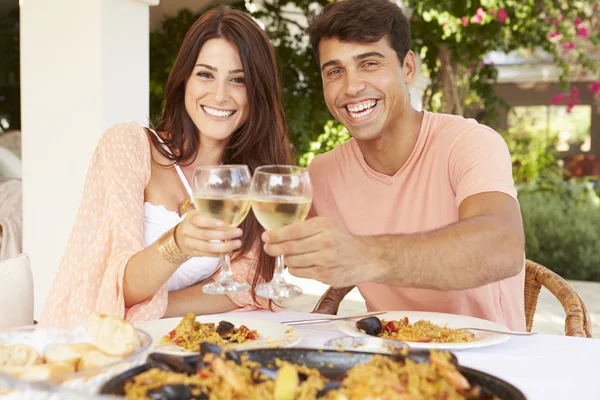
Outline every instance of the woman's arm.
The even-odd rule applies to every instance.
[[[169,293],[167,309],[163,317],[181,317],[192,311],[197,315],[219,313],[231,311],[238,308],[238,305],[231,300],[227,295],[210,295],[203,292],[202,287],[212,282],[212,278],[183,289]]]
[[[242,245],[238,239],[242,232],[239,228],[224,229],[221,221],[199,215],[195,209],[187,214],[185,219],[172,231],[168,232],[164,235],[173,235],[176,246],[180,249],[184,256],[197,257],[217,257],[221,254],[233,252]],[[123,288],[126,307],[130,307],[153,295],[167,282],[170,277],[187,258],[181,258],[177,260],[170,260],[161,255],[161,238],[151,245],[131,257],[126,267],[123,282]]]

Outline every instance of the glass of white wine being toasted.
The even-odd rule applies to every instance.
[[[251,207],[249,196],[251,177],[248,167],[244,165],[221,165],[219,166],[204,166],[195,168],[193,180],[193,202],[196,209],[200,214],[223,221],[227,227],[236,227],[241,224],[246,217]],[[219,281],[203,286],[203,291],[208,294],[227,294],[248,291],[251,287],[246,283],[236,281],[231,270],[230,254],[223,254],[222,259],[220,276]]]
[[[307,169],[293,166],[275,165],[273,166],[263,166],[256,169],[253,176],[251,188],[252,210],[258,221],[266,230],[277,229],[305,219],[310,211],[312,200],[312,187]],[[301,287],[285,282],[283,277],[284,265],[284,255],[277,257],[276,267],[271,281],[257,286],[256,294],[262,297],[270,299],[289,298],[302,294]]]

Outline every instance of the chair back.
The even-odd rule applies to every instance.
[[[526,264],[525,291],[524,289],[526,323],[527,331],[531,331],[541,286],[546,287],[560,302],[566,312],[565,331],[566,336],[592,337],[591,326],[591,319],[584,302],[576,291],[561,277],[547,268],[527,259]],[[333,315],[337,314],[341,301],[354,287],[337,288],[330,287],[319,300],[312,312]]]
[[[29,257],[25,254],[21,254],[17,256],[0,262],[0,303],[2,306],[2,312],[0,312],[0,329],[4,329],[22,326],[31,325],[34,323],[34,297],[33,280]]]

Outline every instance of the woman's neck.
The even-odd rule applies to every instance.
[[[204,140],[200,142],[196,158],[192,164],[193,167],[200,166],[218,165],[222,163],[222,159],[224,154],[227,143],[227,141],[218,142],[214,141]]]

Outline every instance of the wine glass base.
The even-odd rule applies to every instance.
[[[233,280],[225,280],[216,282],[203,286],[203,292],[207,294],[215,295],[228,294],[250,291],[250,285],[240,282]]]
[[[303,292],[301,288],[295,285],[283,282],[278,284],[266,283],[262,284],[257,287],[255,291],[258,296],[269,299],[282,299],[295,297],[301,295]]]

